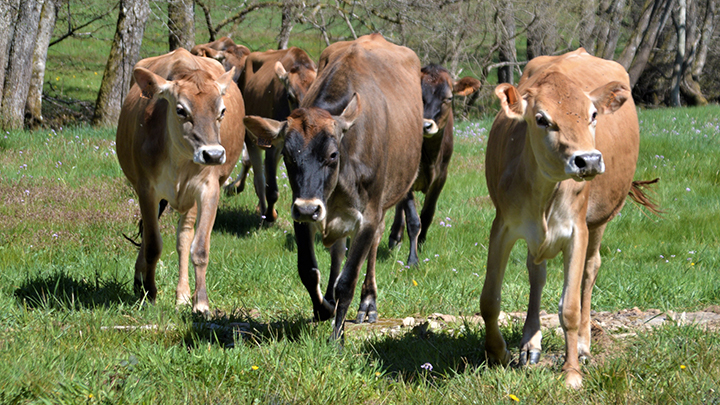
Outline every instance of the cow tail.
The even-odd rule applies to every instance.
[[[647,181],[632,181],[631,188],[628,194],[631,199],[640,205],[648,209],[649,211],[657,216],[661,216],[664,212],[655,201],[647,195],[646,191],[653,190],[647,186],[658,184],[659,178]]]
[[[138,232],[135,236],[131,237],[128,236],[124,233],[122,234],[124,238],[134,245],[139,248],[141,244],[143,229],[143,223],[141,218],[138,223]],[[160,201],[158,209],[158,220],[166,208],[168,203],[167,200],[162,200]],[[140,242],[137,241],[139,238]]]

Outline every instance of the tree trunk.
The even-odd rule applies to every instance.
[[[280,32],[278,36],[278,50],[287,49],[290,37],[290,34],[294,26],[293,6],[291,2],[286,2],[282,9],[282,13],[281,24]]]
[[[14,36],[15,23],[17,16],[20,0],[3,1],[0,1],[0,32],[8,33],[5,35],[0,35],[0,103],[1,105],[6,72],[9,62],[10,46],[11,40]]]
[[[650,22],[653,11],[654,0],[646,0],[641,13],[641,16],[635,24],[635,28],[629,39],[626,43],[625,47],[617,62],[621,64],[626,70],[628,70],[637,52],[641,42]]]
[[[596,0],[586,0],[581,2],[580,3],[582,8],[581,13],[581,18],[579,26],[578,38],[580,46],[586,49],[587,52],[591,54],[595,54],[595,38],[593,34],[596,23]]]
[[[551,54],[555,51],[557,38],[557,24],[556,17],[552,10],[556,7],[557,3],[539,3],[534,11],[537,16],[534,23],[527,27],[527,36],[526,48],[527,60],[530,60],[538,56]]]
[[[172,51],[180,47],[190,50],[195,44],[194,6],[193,0],[168,0],[168,17],[169,39],[169,50]]]
[[[497,28],[499,31],[500,46],[498,51],[500,62],[515,62],[517,58],[516,56],[515,37],[515,22],[513,5],[511,2],[501,3],[496,22]],[[498,83],[514,83],[514,76],[513,74],[514,66],[503,66],[498,69]]]
[[[680,93],[680,85],[684,75],[684,63],[686,56],[686,48],[687,0],[678,0],[678,9],[673,12],[673,22],[675,29],[677,38],[676,55],[673,67],[673,75],[672,86],[670,94],[670,106],[677,107],[681,106]]]
[[[622,31],[618,29],[625,14],[626,6],[625,0],[603,0],[598,11],[600,15],[593,34],[597,39],[595,50],[595,55],[602,58],[611,60],[614,59],[614,55],[620,35]]]
[[[714,23],[714,19],[720,0],[706,0],[706,7],[698,45],[696,53],[696,57],[692,67],[692,75],[697,78],[701,75],[707,60],[707,56],[709,45],[712,41],[713,34],[715,29]]]
[[[145,27],[149,12],[148,0],[121,0],[120,9],[115,35],[104,73],[96,104],[93,120],[93,126],[116,126],[122,104],[130,86],[133,67],[137,63]]]
[[[28,95],[26,102],[26,111],[29,116],[29,123],[32,128],[43,123],[42,110],[42,96],[48,48],[54,28],[57,14],[57,0],[45,0],[45,2],[40,20],[38,34],[33,56],[32,73]]]
[[[7,129],[22,129],[24,121],[24,108],[27,97],[32,69],[27,68],[32,64],[33,54],[44,0],[22,0],[15,25],[15,33],[11,42],[11,47],[3,92],[2,103],[0,110],[0,127]]]

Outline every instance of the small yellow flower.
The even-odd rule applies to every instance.
[[[88,396],[88,399],[92,399],[94,397],[92,393],[91,392]]]
[[[414,286],[418,286],[417,280],[416,282],[413,278],[412,282]]]
[[[696,264],[693,262],[691,262],[691,266],[694,266]]]
[[[250,367],[252,368],[251,369],[254,371],[259,369],[259,367],[255,365],[254,365]]]
[[[56,77],[56,81],[59,81],[59,77]]]
[[[381,373],[380,372],[376,372],[375,375],[377,377],[381,376]]]
[[[509,394],[508,396],[512,401],[519,402],[519,398],[513,394]]]
[[[680,368],[683,370],[687,369],[686,368],[686,366],[684,365],[680,365]]]
[[[95,72],[93,73],[96,75],[99,73]]]

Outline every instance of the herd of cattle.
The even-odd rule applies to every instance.
[[[139,61],[133,72],[134,82],[122,108],[117,131],[117,152],[121,167],[137,194],[142,217],[142,240],[135,267],[135,288],[153,301],[157,294],[155,271],[163,247],[157,218],[167,204],[181,214],[176,234],[179,271],[176,304],[191,304],[194,312],[209,312],[205,277],[209,259],[210,237],[221,191],[241,155],[243,168],[236,181],[224,188],[230,195],[242,190],[249,169],[252,165],[259,210],[266,221],[276,221],[278,193],[276,174],[279,159],[283,157],[292,191],[291,213],[297,245],[297,270],[311,297],[315,320],[335,319],[333,337],[340,340],[363,262],[368,262],[356,322],[377,321],[375,266],[386,210],[396,207],[389,243],[391,248],[401,241],[406,224],[410,247],[409,264],[418,263],[417,246],[425,241],[447,173],[453,147],[452,94],[468,95],[480,88],[480,81],[467,77],[455,82],[444,68],[434,65],[422,68],[415,52],[374,34],[330,45],[323,51],[317,64],[300,48],[255,53],[227,38]],[[486,180],[497,213],[491,229],[486,278],[481,298],[481,311],[487,328],[486,349],[489,363],[509,364],[510,356],[498,327],[501,285],[510,250],[518,238],[527,240],[531,294],[521,345],[520,363],[538,363],[540,352],[540,298],[546,276],[545,261],[563,251],[565,278],[559,311],[566,339],[565,373],[567,386],[581,386],[579,358],[590,354],[590,297],[600,263],[599,246],[606,224],[620,211],[628,194],[646,207],[654,208],[633,179],[639,146],[639,128],[625,70],[616,63],[593,57],[581,49],[561,56],[543,56],[530,61],[517,87],[503,83],[494,90],[502,106],[492,127],[487,145]],[[323,295],[313,243],[317,232],[332,256],[329,280]],[[413,191],[427,194],[420,216],[415,207]],[[192,296],[188,280],[189,259],[195,270],[196,287]]]

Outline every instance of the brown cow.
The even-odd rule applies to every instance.
[[[466,96],[480,89],[481,81],[468,76],[454,82],[446,68],[432,64],[421,69],[421,81],[424,112],[424,136],[421,161],[418,176],[411,190],[404,201],[396,207],[395,217],[390,233],[388,245],[393,249],[402,239],[405,217],[407,217],[408,238],[410,242],[408,265],[418,265],[417,246],[423,244],[426,239],[427,232],[434,216],[439,196],[447,179],[448,167],[453,150],[453,122],[452,100],[454,94]],[[415,207],[413,191],[420,191],[426,195],[419,219]]]
[[[210,235],[215,219],[221,185],[231,173],[241,152],[244,135],[244,105],[240,92],[232,80],[233,70],[226,72],[217,61],[195,56],[181,48],[165,55],[140,60],[133,71],[135,83],[131,88],[121,110],[117,133],[117,155],[123,171],[137,193],[143,222],[142,241],[135,267],[135,287],[138,292],[146,291],[149,300],[154,301],[157,293],[155,278],[156,265],[162,250],[162,242],[158,222],[158,206],[163,200],[181,214],[177,229],[177,248],[179,264],[179,279],[176,298],[177,304],[189,303],[191,298],[188,282],[188,259],[190,255],[195,271],[196,288],[192,299],[194,312],[207,312],[209,308],[205,282],[205,276],[208,263]]]
[[[237,44],[229,37],[223,37],[218,40],[209,43],[196,45],[192,48],[191,53],[195,55],[215,59],[222,63],[226,71],[230,71],[231,68],[235,68],[233,79],[241,88],[240,80],[245,67],[245,62],[250,51],[247,47]]]
[[[245,72],[241,89],[247,110],[246,115],[255,115],[280,121],[286,119],[293,109],[297,108],[316,76],[316,66],[306,52],[296,47],[287,49],[251,53],[246,60]],[[226,187],[226,193],[233,194],[242,191],[250,165],[253,167],[255,189],[259,200],[258,210],[266,221],[272,222],[278,217],[274,206],[278,199],[278,190],[276,174],[281,146],[271,148],[265,153],[264,171],[261,151],[251,138],[247,136],[245,144],[249,156],[243,156],[243,167],[235,182]]]
[[[546,261],[562,251],[564,259],[564,285],[559,308],[560,321],[566,338],[566,356],[563,368],[567,386],[578,388],[582,383],[578,356],[590,356],[590,307],[592,290],[600,263],[600,242],[607,224],[621,209],[630,190],[642,194],[633,181],[639,146],[639,129],[635,106],[631,97],[627,72],[617,63],[593,57],[581,49],[559,56],[544,56],[533,59],[527,66],[517,88],[509,84],[500,84],[495,91],[503,106],[493,124],[489,137],[486,155],[486,176],[489,192],[496,210],[490,237],[486,277],[481,298],[481,310],[486,326],[486,349],[489,363],[509,364],[510,356],[498,327],[502,279],[511,249],[518,239],[525,239],[528,248],[527,263],[531,287],[527,318],[524,326],[521,344],[520,364],[537,363],[541,347],[541,337],[539,315],[541,294],[546,278]],[[653,207],[649,201],[643,199],[642,204]]]
[[[252,116],[246,117],[245,122],[249,131],[256,135],[260,146],[284,140],[283,154],[293,194],[292,214],[298,253],[298,272],[311,297],[316,319],[328,319],[335,314],[333,338],[342,338],[346,313],[353,297],[361,266],[367,260],[367,273],[362,290],[358,319],[377,320],[375,273],[377,250],[383,231],[383,220],[386,210],[398,203],[408,192],[416,176],[420,160],[423,127],[419,59],[412,50],[389,43],[378,33],[352,41],[335,43],[324,50],[320,59],[318,76],[298,109],[284,122]],[[324,245],[331,248],[331,271],[325,297],[320,290],[320,276],[313,246],[315,231],[321,232]],[[348,236],[353,240],[348,252],[344,247]],[[347,259],[340,273],[340,267],[347,252]]]

